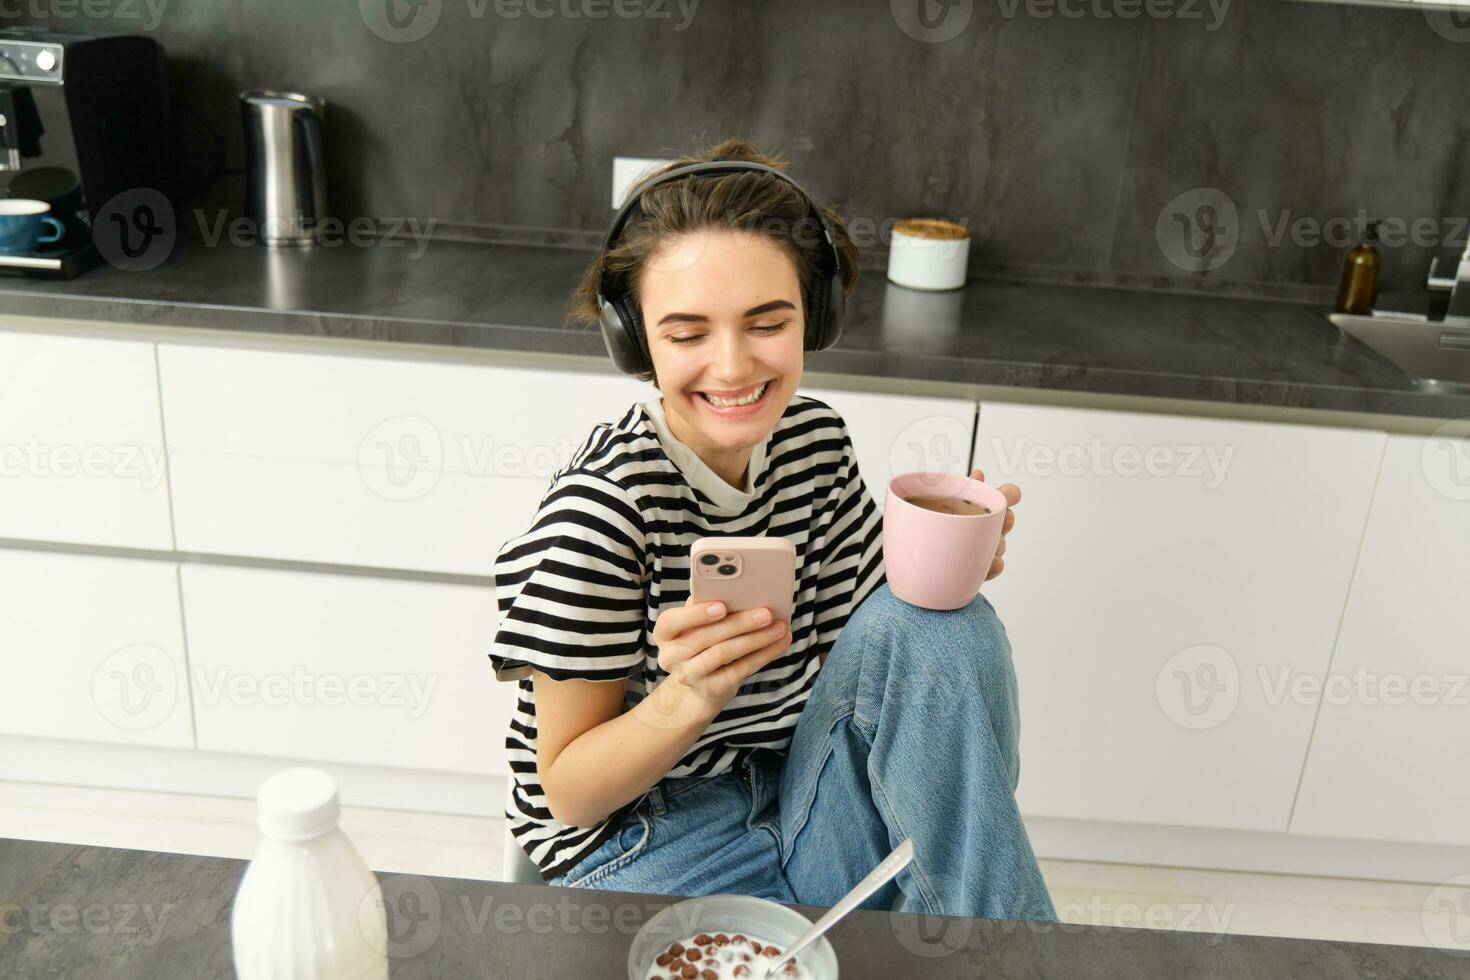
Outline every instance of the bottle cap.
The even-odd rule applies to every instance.
[[[296,767],[277,772],[263,781],[258,789],[257,825],[264,834],[278,840],[305,840],[325,834],[337,826],[340,813],[337,782],[331,774],[321,769],[309,767]]]

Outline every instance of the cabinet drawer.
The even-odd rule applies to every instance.
[[[482,575],[490,575],[499,544],[527,528],[549,480],[496,479],[443,472],[417,490],[396,496],[382,491],[396,487],[386,473],[324,463],[198,454],[176,454],[172,459],[178,542],[181,550],[303,561]]]
[[[1281,677],[1319,679],[1327,668],[1382,453],[1383,432],[984,402],[980,409],[976,458],[992,480],[1016,482],[1024,492],[1003,575],[984,587],[1009,632],[1020,687],[1023,774],[1017,800],[1027,814],[1285,832],[1313,725],[1314,708],[1274,696]]]
[[[160,549],[171,548],[167,481],[153,348],[149,343],[0,331],[0,537]]]
[[[1327,685],[1303,693],[1320,711],[1291,829],[1304,834],[1470,845],[1470,752],[1470,659],[1466,655],[1466,593],[1470,586],[1470,440],[1391,434],[1387,447]]]
[[[494,597],[491,588],[186,563],[181,570],[199,748],[207,750],[405,768],[503,775],[506,769],[503,743],[515,696],[515,684],[497,682],[485,656],[497,625]]]
[[[172,563],[0,549],[0,605],[0,666],[7,680],[0,684],[0,731],[10,734],[182,748],[193,747],[188,684],[179,611],[176,565]]]
[[[159,352],[179,545],[182,550],[487,575],[500,542],[526,526],[553,473],[568,460],[597,422],[617,420],[635,401],[656,393],[652,386],[619,376],[313,354],[163,345]]]

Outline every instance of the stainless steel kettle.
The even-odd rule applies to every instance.
[[[307,95],[269,90],[254,90],[241,93],[240,100],[247,155],[247,216],[256,223],[260,238],[269,246],[295,246],[315,244],[326,213],[326,200],[323,125],[324,100]]]

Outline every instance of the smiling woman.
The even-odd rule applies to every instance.
[[[649,260],[641,285],[643,315],[656,324],[648,348],[671,432],[732,486],[742,486],[752,448],[768,434],[800,385],[803,366],[803,332],[799,327],[805,312],[794,266],[779,247],[747,232],[705,228],[677,236]]]
[[[680,160],[636,188],[577,292],[573,316],[600,323],[615,365],[657,385],[654,396],[596,428],[552,480],[528,531],[504,543],[495,561],[495,588],[502,621],[489,657],[499,680],[518,681],[520,695],[506,744],[514,776],[510,830],[551,884],[693,895],[723,892],[831,905],[907,834],[917,851],[904,908],[935,913],[1047,919],[1054,915],[1012,797],[1018,772],[1014,679],[1003,629],[983,596],[962,610],[941,613],[901,603],[885,585],[880,512],[861,475],[846,423],[829,405],[799,393],[806,352],[829,348],[840,337],[842,309],[856,281],[856,250],[841,223],[753,147],[727,140],[702,160]],[[695,539],[712,536],[781,536],[794,544],[798,563],[790,622],[772,621],[770,610],[695,606],[690,595],[690,551]],[[864,907],[890,907],[895,887],[874,894]]]
[[[717,172],[661,183],[662,175],[700,161],[694,158],[677,161],[651,175],[629,194],[633,210],[586,273],[574,299],[572,317],[585,321],[601,320],[604,294],[623,297],[634,324],[628,325],[643,348],[639,377],[656,383],[671,433],[732,487],[741,487],[753,447],[772,429],[800,385],[804,350],[812,348],[817,319],[831,319],[826,290],[849,294],[857,280],[857,250],[837,215],[815,203],[794,182],[760,171]],[[711,150],[709,160],[753,163],[780,172],[785,163],[733,139]]]

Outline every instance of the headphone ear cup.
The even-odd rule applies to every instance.
[[[805,350],[811,352],[827,350],[835,345],[842,332],[845,303],[840,276],[834,275],[820,280],[812,291],[811,312]]]
[[[652,363],[646,347],[646,336],[643,331],[640,311],[629,296],[620,296],[617,301],[623,322],[626,326],[628,345],[636,364],[635,371],[629,372],[634,374],[652,371]]]
[[[824,317],[824,330],[818,350],[826,350],[835,346],[842,335],[845,318],[845,295],[841,276],[835,273],[825,284]]]
[[[618,370],[625,374],[636,375],[642,368],[643,357],[632,334],[622,302],[616,298],[611,301],[604,299],[601,304],[599,321],[606,349]],[[636,330],[636,322],[631,327]]]
[[[804,350],[809,352],[822,349],[822,340],[826,331],[826,314],[825,283],[820,281],[809,291],[806,329],[804,337]]]

